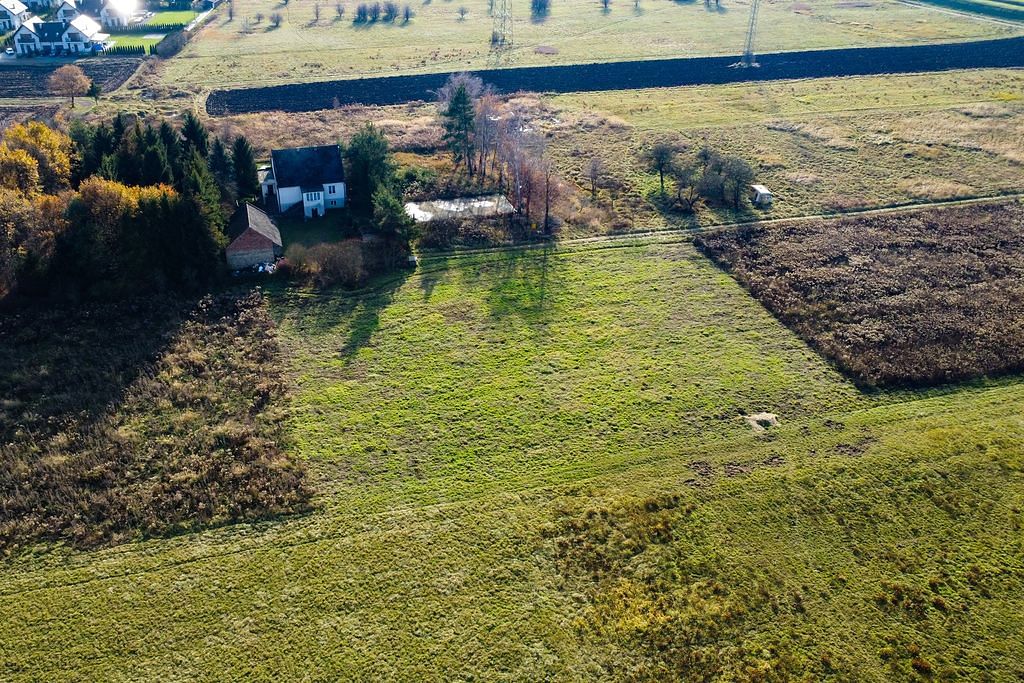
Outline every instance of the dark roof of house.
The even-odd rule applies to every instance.
[[[67,25],[63,22],[40,22],[29,27],[38,37],[41,42],[61,42]]]
[[[298,187],[321,186],[327,183],[344,182],[344,171],[340,148],[336,145],[321,146],[276,150],[272,151],[274,175],[278,187]]]
[[[99,18],[102,10],[105,4],[104,0],[72,0],[78,9],[78,10],[87,15],[89,15],[95,18]]]
[[[236,210],[228,224],[226,232],[229,238],[233,241],[237,239],[250,229],[268,239],[276,246],[282,246],[280,231],[266,213],[247,202]]]

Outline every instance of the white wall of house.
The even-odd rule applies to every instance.
[[[122,13],[115,10],[109,6],[104,6],[101,12],[100,20],[104,26],[117,27],[124,27],[129,25],[131,18],[131,13]]]
[[[26,55],[39,53],[42,47],[37,36],[25,27],[21,26],[15,34],[14,39],[15,50],[18,55]]]
[[[64,50],[71,53],[91,52],[93,43],[90,38],[78,31],[72,28],[64,34]]]
[[[315,217],[321,217],[325,214],[324,195],[324,191],[303,192],[303,201],[304,215],[307,219]]]
[[[77,16],[80,15],[78,9],[70,3],[64,2],[58,9],[55,20],[69,22]]]
[[[299,187],[288,187],[286,188],[278,188],[278,193],[279,211],[283,213],[296,204],[302,202],[302,194]]]
[[[346,196],[346,187],[343,181],[338,183],[326,183],[323,185],[324,191],[324,208],[328,210],[344,207]]]
[[[0,5],[0,31],[5,32],[19,28],[23,22],[32,16],[30,12],[14,13]]]

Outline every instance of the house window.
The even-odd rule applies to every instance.
[[[332,200],[331,201],[331,206],[336,206],[336,201]]]
[[[328,193],[330,194],[334,194],[335,192],[335,187],[334,185],[330,185],[329,187],[328,185]]]

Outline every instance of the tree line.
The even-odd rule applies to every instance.
[[[206,286],[219,275],[227,215],[237,198],[254,196],[259,192],[254,151],[241,135],[228,145],[210,134],[196,116],[187,112],[179,129],[165,121],[156,126],[124,115],[97,125],[75,122],[65,131],[35,121],[10,127],[0,140],[0,294],[51,295],[65,298],[108,297],[151,291],[192,291]]]
[[[452,76],[438,92],[438,105],[443,128],[443,140],[457,168],[462,168],[470,178],[491,186],[506,195],[516,211],[515,217],[529,233],[535,230],[550,236],[556,224],[551,209],[563,189],[554,174],[552,162],[547,158],[543,139],[530,128],[519,113],[502,102],[480,78],[464,73]]]
[[[675,201],[681,208],[693,212],[701,200],[719,203],[725,205],[730,203],[738,210],[744,201],[746,190],[755,178],[755,172],[748,162],[737,156],[724,155],[710,147],[705,145],[694,154],[688,154],[686,150],[669,142],[657,142],[643,155],[651,170],[658,174],[661,195],[666,196],[666,179],[675,184]]]

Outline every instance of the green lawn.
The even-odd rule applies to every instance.
[[[416,16],[406,25],[400,19],[392,24],[353,25],[357,2],[342,2],[346,14],[338,18],[334,3],[299,0],[282,6],[277,0],[236,0],[232,22],[223,9],[164,71],[163,84],[218,87],[313,81],[364,76],[480,69],[496,65],[489,48],[492,29],[488,0],[436,0],[409,4]],[[550,14],[541,20],[531,19],[528,2],[513,8],[515,48],[499,62],[504,66],[535,65],[741,53],[748,24],[749,3],[725,2],[720,10],[709,11],[702,2],[670,2],[659,0],[615,0],[607,13],[594,0],[562,0],[550,3]],[[810,3],[762,3],[758,50],[769,51],[946,41],[1013,35],[1020,29],[890,0],[874,0],[870,3],[839,0],[816,0]],[[282,24],[275,29],[269,18],[275,13],[282,14]],[[457,13],[461,6],[469,12],[463,21]],[[320,6],[320,20],[314,17],[314,7]]]
[[[157,29],[151,34],[129,33],[110,33],[110,41],[116,46],[126,47],[133,46],[142,46],[148,50],[149,47],[158,43],[161,41],[166,34]]]
[[[315,514],[274,523],[238,526],[90,552],[60,550],[8,560],[0,579],[0,678],[7,680],[538,680],[659,679],[699,654],[701,666],[735,680],[781,679],[887,681],[928,675],[965,680],[1015,680],[1024,663],[1024,462],[1022,458],[1024,385],[1017,378],[916,393],[861,393],[685,242],[668,235],[654,240],[423,259],[420,270],[358,294],[270,291],[292,388],[288,421],[291,454],[308,462],[317,492]],[[762,410],[778,414],[779,426],[757,436],[741,416]]]
[[[193,10],[168,10],[155,12],[153,16],[146,20],[146,24],[160,25],[175,24],[179,23],[188,24],[200,14]]]

